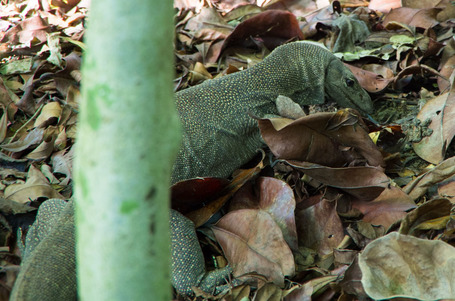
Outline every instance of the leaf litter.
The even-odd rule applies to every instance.
[[[453,91],[455,42],[453,36],[455,12],[449,1],[333,1],[331,5],[319,7],[320,2],[276,1],[207,1],[176,0],[176,73],[175,89],[179,90],[206,80],[245,69],[259,62],[275,47],[285,42],[304,39],[323,43],[347,64],[375,102],[375,113],[367,120],[352,110],[339,110],[333,105],[309,106],[296,111],[290,103],[281,112],[286,115],[257,120],[263,137],[268,146],[266,153],[246,168],[234,174],[232,179],[199,179],[178,183],[173,188],[173,207],[184,211],[198,225],[205,224],[221,207],[227,213],[216,224],[201,232],[217,240],[221,248],[210,239],[201,239],[206,255],[216,256],[219,267],[224,265],[223,254],[234,269],[234,275],[249,281],[233,290],[225,299],[255,298],[261,300],[310,300],[316,296],[329,300],[386,299],[396,297],[428,299],[454,298],[453,264],[455,225],[452,215],[455,193],[453,162],[454,154]],[[72,164],[78,105],[81,57],[84,49],[83,38],[87,4],[78,0],[43,2],[2,2],[0,13],[0,104],[2,115],[0,122],[1,155],[0,192],[3,216],[14,215],[21,224],[20,213],[32,211],[44,198],[71,198]],[[6,219],[3,223],[6,235],[15,235]],[[5,239],[1,241],[13,254],[15,246]],[[12,212],[12,202],[20,203],[20,211]],[[10,273],[7,287],[14,278]]]

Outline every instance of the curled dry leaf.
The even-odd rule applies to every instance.
[[[49,2],[53,7],[57,7],[61,9],[63,12],[67,12],[76,6],[80,1],[81,0],[64,0],[66,1],[58,0],[50,0]]]
[[[257,301],[267,301],[278,300],[282,300],[282,296],[284,292],[281,288],[276,285],[272,283],[267,283],[259,289],[258,290],[255,299]]]
[[[0,198],[0,212],[4,215],[9,215],[24,214],[24,213],[36,211],[37,209],[25,204],[19,203],[8,199]]]
[[[294,121],[289,119],[279,118],[259,119],[258,122],[262,137],[276,157],[282,159],[311,162],[333,167],[339,167],[351,164],[358,164],[359,161],[366,160],[369,165],[374,166],[383,166],[383,161],[382,156],[377,147],[369,137],[364,124],[355,111],[346,109],[347,110],[341,110],[336,113],[319,113],[306,116]]]
[[[206,203],[214,200],[221,196],[226,188],[229,184],[229,180],[218,178],[196,178],[175,183],[171,188],[172,209],[176,210],[184,214],[201,207]]]
[[[339,277],[335,275],[329,275],[315,278],[303,284],[303,286],[298,289],[293,290],[288,296],[287,295],[285,301],[309,301],[313,300],[311,296],[317,293],[323,291],[331,283],[335,282]]]
[[[455,56],[453,53],[452,56],[445,61],[440,71],[441,76],[437,79],[439,90],[442,93],[448,92],[451,87],[451,83],[449,79],[455,70]]]
[[[452,177],[438,184],[438,195],[443,196],[441,197],[447,198],[453,203],[455,203],[455,184],[454,177]]]
[[[0,120],[0,143],[1,143],[5,140],[7,132],[8,126],[8,115],[6,111],[4,109],[3,112],[2,116]]]
[[[232,195],[248,181],[258,174],[263,166],[264,153],[262,153],[263,156],[260,162],[253,168],[242,170],[236,172],[232,181],[222,178],[199,178],[183,181],[176,183],[171,187],[172,195],[172,208],[185,213],[186,217],[193,221],[196,227],[202,226],[216,213],[217,213],[232,196]]]
[[[47,35],[47,45],[49,48],[50,54],[47,60],[51,63],[59,67],[62,67],[62,56],[60,42],[60,34],[58,33],[52,33]]]
[[[414,210],[407,214],[401,223],[399,230],[399,234],[404,234],[413,235],[415,231],[423,228],[425,228],[421,226],[424,224],[433,222],[437,220],[444,220],[444,218],[448,219],[450,216],[452,205],[448,199],[440,198],[438,199],[434,199],[423,204]]]
[[[303,35],[304,33],[305,38],[311,37],[315,35],[320,31],[323,31],[324,27],[330,27],[331,23],[338,17],[342,10],[339,1],[333,1],[330,6],[325,7],[315,11],[318,13],[314,13],[309,16],[308,17],[308,13],[305,13],[305,18],[308,22],[302,29]]]
[[[7,108],[8,118],[8,119],[12,120],[18,108],[15,104],[19,99],[17,95],[12,92],[8,87],[6,87],[4,82],[2,78],[0,78],[0,104],[4,106],[3,107]]]
[[[0,145],[0,148],[7,151],[15,152],[19,152],[40,144],[43,140],[44,135],[44,131],[45,130],[36,128],[30,132],[23,140],[16,141],[11,143]]]
[[[413,26],[427,29],[433,27],[439,23],[436,19],[437,14],[443,9],[436,8],[422,9],[417,9],[406,7],[403,7],[391,10],[385,17],[383,21],[383,26],[386,27],[389,23],[393,22],[397,22]]]
[[[372,242],[367,246],[359,257],[359,263],[362,273],[362,285],[371,299],[387,299],[397,297],[402,297],[423,300],[455,299],[455,289],[455,248],[443,241],[421,239],[393,232]]]
[[[286,241],[292,250],[297,250],[297,237],[294,210],[296,204],[293,191],[287,183],[278,179],[267,177],[260,177],[256,182],[254,188],[250,185],[244,185],[233,198],[230,203],[229,211],[244,209],[262,209],[270,214],[280,228]]]
[[[326,185],[340,189],[360,200],[372,200],[379,196],[389,184],[389,179],[380,168],[372,167],[358,167],[332,168],[306,162],[287,160],[287,162],[296,168],[303,170],[305,174],[310,176],[314,179]]]
[[[64,150],[54,153],[51,158],[52,168],[53,172],[62,174],[66,176],[64,180],[62,180],[60,184],[63,185],[68,185],[70,180],[72,179],[72,168],[74,153],[74,147],[70,147],[72,148],[67,152]]]
[[[226,256],[234,271],[234,276],[238,276],[248,273],[255,272],[264,276],[270,281],[281,287],[284,285],[284,276],[292,276],[294,273],[294,258],[290,249],[284,239],[281,231],[277,224],[268,213],[261,210],[245,209],[227,213],[212,229]]]
[[[35,200],[40,197],[53,198],[65,199],[62,195],[52,188],[47,179],[37,168],[31,165],[28,173],[26,182],[23,184],[14,184],[10,185],[5,189],[4,193],[4,197],[21,203],[25,203],[31,200]]]
[[[8,30],[2,41],[3,42],[7,40],[13,45],[18,44],[24,44],[30,46],[34,40],[38,40],[41,43],[46,42],[47,38],[47,34],[49,31],[49,25],[38,15],[31,18],[26,19],[18,24],[18,25]]]
[[[351,203],[352,207],[359,210],[363,215],[362,221],[376,225],[382,225],[387,229],[394,223],[406,216],[406,211],[416,207],[414,201],[400,189],[394,186],[387,188],[375,199],[367,202],[359,200],[353,200]]]
[[[42,141],[40,145],[39,145],[30,153],[25,157],[28,159],[38,161],[47,159],[52,153],[54,150],[54,143],[56,139],[56,135],[51,135],[46,138],[46,139]]]
[[[281,95],[279,95],[276,100],[276,105],[278,112],[280,116],[292,119],[297,119],[306,116],[301,106],[293,101],[291,98]]]
[[[48,126],[50,124],[56,124],[62,112],[62,108],[60,104],[57,102],[50,102],[45,105],[44,106],[41,111],[40,114],[35,121],[34,126],[35,127],[39,128]]]
[[[423,123],[430,119],[431,121],[429,127],[432,131],[431,135],[422,138],[421,141],[413,144],[414,151],[423,159],[434,164],[440,163],[444,158],[446,152],[455,134],[455,86],[452,86],[451,91],[434,98],[426,103],[417,116],[418,119]]]
[[[359,82],[360,85],[366,90],[371,93],[383,91],[388,85],[388,84],[394,80],[393,74],[388,74],[388,77],[384,77],[383,75],[347,64],[345,64],[353,73]],[[391,73],[390,69],[388,69],[390,72]]]
[[[230,35],[225,39],[223,46],[223,50],[231,47],[240,46],[248,48],[252,43],[252,38],[257,40],[257,44],[264,44],[268,49],[272,50],[287,41],[294,40],[302,40],[304,37],[300,28],[296,16],[289,12],[281,10],[268,10],[246,20],[238,25]]]
[[[306,208],[302,208],[300,206],[296,209],[297,231],[299,239],[299,247],[305,247],[314,250],[322,257],[333,252],[343,239],[344,235],[344,230],[341,220],[336,211],[336,202],[329,201],[321,197],[317,203]]]
[[[368,8],[372,10],[376,10],[381,12],[383,13],[387,13],[392,9],[396,8],[401,7],[401,0],[371,0],[369,4]]]
[[[440,77],[438,79],[438,86],[441,92],[447,92],[450,88],[450,81],[446,81],[448,80],[452,74],[455,68],[455,40],[452,38],[445,43],[446,45],[443,50],[439,68],[441,75],[445,77],[444,79]]]
[[[403,187],[403,191],[409,195],[414,201],[425,194],[431,186],[455,175],[455,157],[452,157],[442,162],[435,167],[421,175],[416,178]]]
[[[436,70],[428,66],[423,64],[418,64],[420,65],[415,64],[407,67],[402,70],[398,73],[394,79],[394,88],[396,89],[403,84],[402,80],[408,81],[407,76],[410,75],[420,75],[424,74],[428,76],[429,75],[434,75],[439,77],[443,76]]]

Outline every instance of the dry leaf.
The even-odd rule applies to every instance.
[[[406,216],[406,211],[416,207],[416,206],[412,199],[400,189],[392,186],[392,187],[386,189],[375,199],[368,202],[357,200],[352,200],[352,207],[359,210],[363,215],[362,221],[376,225],[382,225],[387,229],[394,223]]]
[[[57,102],[48,102],[42,109],[40,114],[35,121],[34,126],[35,127],[39,128],[48,126],[50,124],[56,124],[62,112],[62,108],[60,104]]]
[[[414,210],[407,214],[401,223],[398,233],[402,234],[415,235],[415,231],[423,229],[422,225],[429,222],[443,218],[447,220],[446,223],[450,217],[452,206],[451,202],[447,199],[440,198],[431,200],[421,205]]]
[[[10,185],[5,189],[4,193],[4,197],[21,203],[25,203],[31,200],[35,200],[40,197],[65,199],[64,197],[54,189],[52,188],[47,179],[37,168],[31,165],[27,177],[27,181],[23,184],[14,184]]]
[[[297,231],[299,239],[299,245],[316,251],[321,257],[328,254],[332,253],[335,248],[340,244],[344,237],[344,230],[341,220],[336,211],[336,202],[329,201],[321,197],[317,203],[306,208],[302,208],[299,206],[296,210]]]
[[[1,148],[7,151],[15,152],[19,152],[40,144],[43,141],[44,131],[45,130],[36,128],[29,133],[28,133],[26,137],[22,140],[16,141],[11,143],[0,145],[0,149]]]
[[[217,240],[222,247],[224,253],[234,271],[235,276],[255,272],[266,277],[270,281],[281,287],[284,285],[284,276],[292,276],[294,273],[294,259],[291,251],[284,239],[281,230],[269,214],[261,210],[247,209],[243,209],[226,214],[212,229],[215,234]]]
[[[416,153],[425,160],[434,164],[440,163],[444,158],[446,152],[455,134],[455,86],[453,86],[451,91],[435,98],[426,103],[417,116],[420,121],[424,124],[427,120],[431,120],[429,127],[432,131],[431,135],[422,138],[420,142],[412,144]]]
[[[297,237],[294,213],[295,207],[295,200],[293,192],[291,188],[286,182],[270,177],[260,177],[256,182],[254,186],[248,185],[244,185],[235,195],[230,203],[229,211],[244,209],[261,209],[269,213],[278,225],[282,231],[284,238],[292,250],[297,250]]]
[[[355,111],[346,109],[335,113],[318,113],[307,116],[294,121],[289,119],[279,118],[259,119],[258,122],[262,137],[271,150],[277,158],[289,160],[310,162],[332,167],[339,167],[351,164],[358,165],[362,160],[366,160],[369,165],[374,166],[383,166],[383,161],[382,156],[377,147],[368,136],[368,132],[364,128],[365,126]]]
[[[380,168],[372,167],[361,167],[331,168],[311,163],[287,160],[287,162],[296,168],[301,169],[306,174],[319,182],[332,187],[338,188],[355,197],[361,200],[372,200],[379,196],[385,188],[389,186],[389,179]]]
[[[421,239],[393,232],[370,243],[359,256],[359,264],[362,271],[362,285],[371,299],[387,299],[397,297],[402,297],[422,300],[455,299],[455,252],[455,248],[444,242]]]
[[[403,187],[403,191],[409,195],[413,200],[415,200],[424,195],[431,186],[436,184],[454,175],[455,175],[455,157],[452,157],[442,162],[435,167],[428,171],[420,175],[416,178]]]

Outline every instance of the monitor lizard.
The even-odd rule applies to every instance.
[[[321,104],[328,98],[336,102],[339,106],[353,108],[365,113],[372,113],[373,104],[368,94],[363,90],[350,70],[337,58],[325,48],[309,42],[295,42],[278,47],[261,62],[246,70],[221,77],[175,93],[176,105],[183,128],[183,141],[173,167],[171,179],[172,183],[195,177],[228,177],[236,169],[254,157],[258,149],[264,146],[256,121],[250,116],[278,115],[275,101],[279,95],[288,96],[300,105]],[[77,298],[74,226],[73,204],[52,198],[41,205],[35,222],[27,234],[22,266],[11,295],[11,300],[41,300],[46,301],[73,300]],[[206,273],[204,260],[192,222],[172,209],[170,223],[172,246],[172,284],[178,293],[185,295],[193,295],[192,286],[196,286],[210,293],[232,272],[230,267]],[[187,245],[192,252],[181,252],[181,245]]]

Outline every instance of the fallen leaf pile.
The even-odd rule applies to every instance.
[[[375,102],[375,113],[365,118],[354,110],[335,108],[333,104],[296,108],[290,101],[280,99],[277,103],[283,116],[256,120],[268,147],[261,157],[233,175],[231,179],[196,179],[177,183],[172,188],[173,208],[183,212],[200,227],[221,209],[224,214],[216,224],[200,228],[206,236],[200,239],[210,268],[231,264],[235,277],[245,282],[227,293],[224,300],[238,300],[255,296],[255,300],[361,300],[401,297],[423,300],[455,299],[455,221],[452,214],[455,200],[455,150],[452,141],[455,134],[455,38],[455,7],[450,0],[406,1],[251,1],[207,1],[175,0],[175,20],[176,90],[253,66],[280,44],[300,40],[310,40],[324,45],[345,62]],[[32,223],[38,204],[49,198],[70,198],[72,194],[72,164],[77,118],[84,25],[88,8],[84,1],[50,1],[4,1],[0,6],[0,150],[0,198],[2,259],[3,273],[0,300],[7,300],[20,260],[15,241],[17,228]]]

